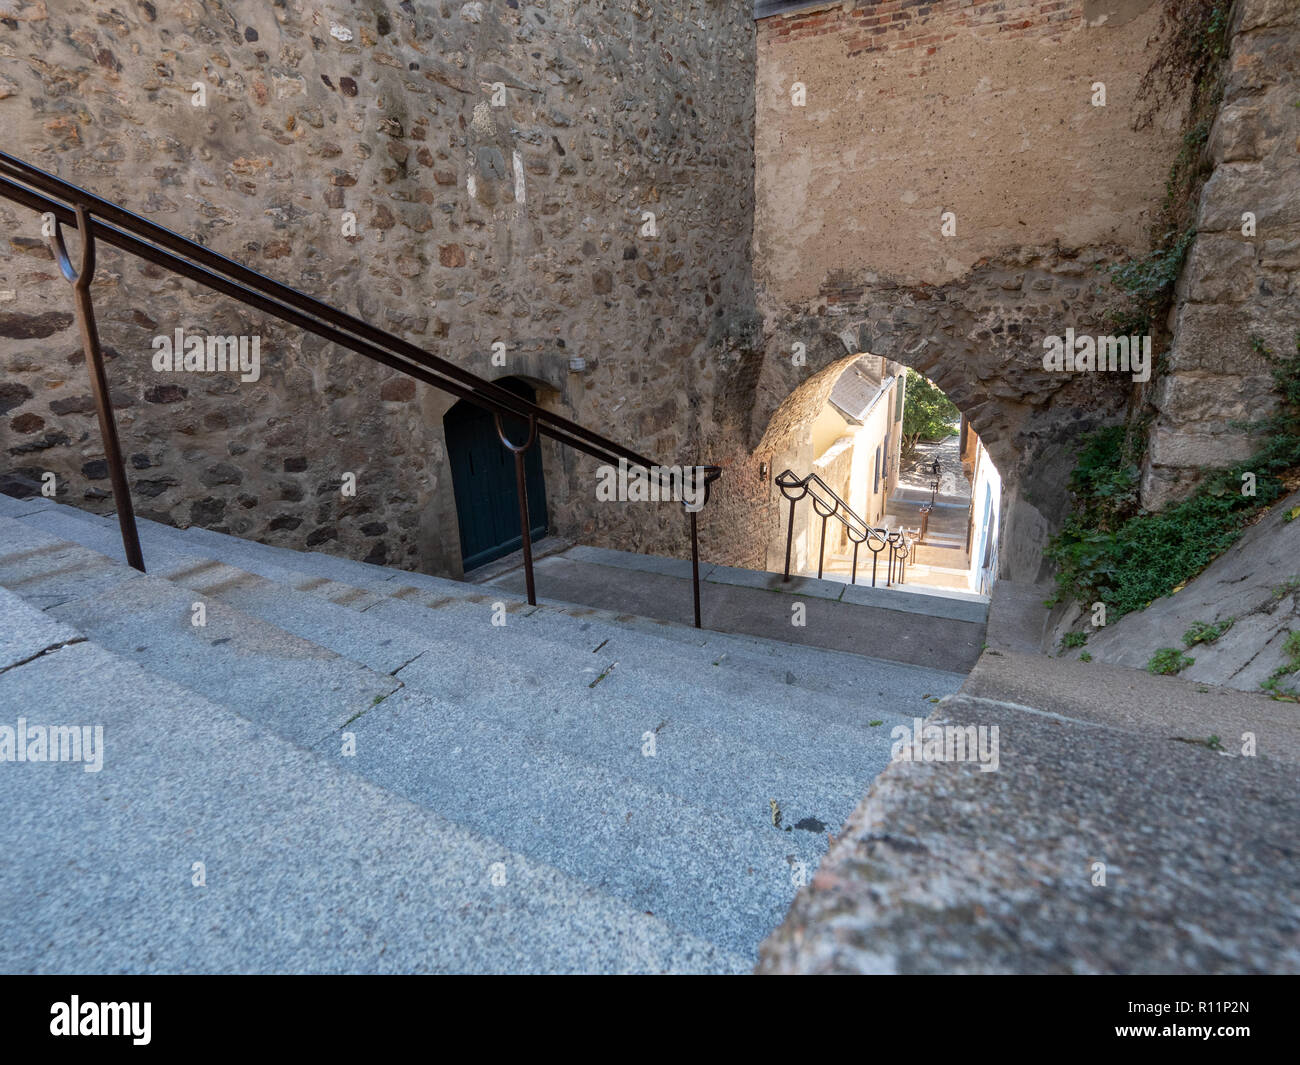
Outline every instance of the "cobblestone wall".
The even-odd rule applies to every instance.
[[[743,0],[690,0],[667,7],[640,0],[268,4],[249,0],[174,0],[113,5],[17,0],[0,8],[0,115],[7,150],[491,378],[519,375],[536,385],[543,403],[663,462],[696,461],[719,439],[710,401],[730,338],[748,320],[752,202],[753,25]],[[144,516],[426,569],[456,572],[460,553],[442,422],[449,398],[122,255],[104,252],[94,290],[137,508]],[[106,510],[108,482],[69,302],[35,215],[0,202],[0,450],[7,487],[28,488],[53,471],[62,500]],[[594,506],[594,464],[549,446],[545,452],[552,525],[562,534],[649,550],[682,550],[685,525],[679,508]],[[153,342],[175,332],[260,337],[260,379],[242,383],[228,374],[156,372]],[[356,496],[341,494],[344,473],[356,474]]]

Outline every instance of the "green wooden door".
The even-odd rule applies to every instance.
[[[444,424],[458,517],[463,566],[467,571],[519,549],[522,543],[515,483],[514,455],[500,443],[492,414],[461,400],[445,415]],[[539,442],[526,453],[525,471],[531,532],[534,541],[547,533],[547,511]],[[506,379],[495,383],[532,401],[534,391],[525,383]],[[527,437],[523,423],[506,421],[505,428],[512,442],[521,442]]]

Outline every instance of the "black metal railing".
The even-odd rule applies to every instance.
[[[75,306],[127,561],[143,573],[144,566],[90,293],[95,267],[97,241],[102,241],[371,360],[473,404],[493,414],[500,440],[514,455],[528,602],[536,603],[524,468],[525,455],[541,435],[609,464],[625,463],[648,472],[657,465],[642,455],[390,333],[275,280],[6,153],[0,151],[0,197],[53,218],[52,245],[61,272],[73,287]],[[694,621],[701,626],[697,511],[688,507],[694,583]],[[716,465],[684,467],[704,482],[700,493],[688,493],[703,505],[722,470]],[[75,224],[81,241],[79,264],[75,268],[66,247],[62,226]],[[528,426],[525,443],[511,442],[504,429],[502,417],[519,419]]]
[[[856,584],[859,549],[864,543],[872,553],[872,587],[876,586],[878,563],[882,552],[887,552],[887,586],[904,583],[906,564],[915,541],[901,525],[894,532],[871,526],[856,514],[840,496],[814,472],[801,479],[788,469],[775,477],[774,482],[790,504],[783,580],[790,580],[796,504],[805,497],[809,499],[815,514],[821,518],[817,573],[819,580],[823,575],[827,522],[833,517],[844,525],[848,539],[853,545],[851,583]]]

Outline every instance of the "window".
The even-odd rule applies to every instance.
[[[899,375],[896,379],[895,388],[895,393],[896,397],[894,419],[895,422],[901,421],[903,414],[905,388],[903,375]]]
[[[875,455],[874,481],[873,494],[878,494],[880,489],[881,466],[882,456],[882,449],[878,445]]]

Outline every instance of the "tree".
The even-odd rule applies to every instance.
[[[906,372],[905,399],[901,447],[904,460],[911,461],[914,457],[918,442],[922,440],[932,441],[941,440],[957,432],[954,422],[960,419],[959,411],[940,389],[910,367]]]

